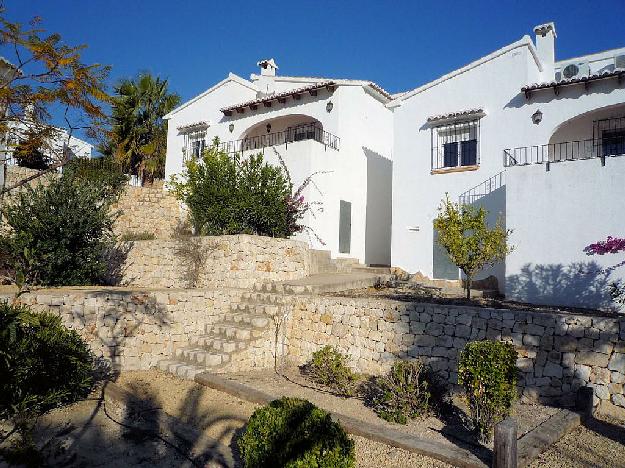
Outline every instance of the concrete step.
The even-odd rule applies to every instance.
[[[242,340],[234,340],[219,338],[212,334],[208,334],[204,335],[200,335],[192,336],[189,341],[190,347],[203,349],[209,351],[215,351],[228,353],[232,353],[236,351],[246,349],[247,347],[247,342]]]
[[[175,357],[178,361],[183,361],[189,364],[203,366],[208,368],[217,367],[230,361],[230,353],[223,351],[208,351],[202,348],[189,346],[191,347],[180,348],[176,350]]]
[[[271,320],[267,315],[254,313],[252,312],[243,311],[241,312],[234,312],[225,315],[224,322],[230,323],[250,325],[251,327],[263,329],[266,328],[269,324]]]
[[[206,334],[212,334],[217,338],[221,338],[241,340],[250,340],[262,336],[265,328],[258,328],[251,325],[250,325],[223,322],[215,324],[209,324],[205,326],[205,330]]]
[[[391,275],[391,267],[377,266],[355,265],[357,266],[352,267],[352,272],[359,272],[376,274]]]
[[[331,292],[337,292],[356,289],[360,289],[374,286],[382,281],[386,281],[387,277],[384,275],[374,274],[366,272],[354,272],[350,273],[340,273],[313,275],[297,280],[279,283],[279,285],[286,293],[293,294],[319,294]]]
[[[176,360],[170,359],[168,360],[162,360],[158,362],[157,367],[161,370],[172,374],[188,380],[193,380],[196,375],[202,372],[207,372],[207,367],[195,365]]]
[[[230,310],[231,310],[230,314],[225,315],[226,318],[230,316],[238,318],[245,318],[245,316],[271,316],[280,312],[280,305],[276,304],[270,304],[246,302],[231,305]],[[239,319],[234,321],[240,321]]]
[[[247,292],[243,293],[243,297],[244,303],[275,305],[283,304],[284,298],[280,295],[267,292],[261,292],[256,290],[252,292]]]

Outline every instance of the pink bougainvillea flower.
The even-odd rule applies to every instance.
[[[607,253],[617,253],[625,251],[625,238],[620,238],[609,236],[605,241],[599,241],[595,243],[591,244],[584,248],[584,251],[589,255],[603,255]]]

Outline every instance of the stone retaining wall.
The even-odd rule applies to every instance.
[[[127,250],[126,257],[122,264],[118,284],[145,287],[181,288],[188,287],[239,287],[248,288],[259,282],[292,280],[306,276],[310,270],[310,254],[307,246],[303,242],[291,240],[249,235],[234,235],[230,236],[206,236],[169,240],[135,241],[122,244],[122,250]]]
[[[116,220],[114,227],[115,234],[119,236],[143,234],[151,234],[158,239],[170,239],[175,236],[176,231],[183,227],[187,216],[174,196],[163,190],[163,181],[156,181],[154,185],[141,187],[128,187],[117,203],[113,205],[113,209],[120,212],[120,216]]]
[[[205,334],[205,325],[222,320],[231,303],[240,301],[241,292],[236,290],[193,290],[149,291],[113,289],[109,288],[84,290],[64,288],[28,293],[20,297],[20,302],[31,305],[34,310],[47,311],[59,314],[65,325],[77,331],[89,344],[95,355],[109,360],[115,369],[134,370],[146,370],[152,368],[162,359],[170,359],[176,348],[188,346],[189,336]]]
[[[334,345],[351,356],[352,364],[358,371],[375,374],[386,371],[396,358],[423,357],[451,383],[457,383],[457,366],[459,352],[469,340],[493,339],[513,342],[519,353],[518,365],[522,373],[519,383],[524,397],[531,400],[552,401],[571,403],[577,389],[583,384],[594,387],[597,400],[625,407],[625,317],[610,318],[568,314],[557,314],[410,303],[382,300],[320,297],[295,300],[287,332],[289,357],[297,363],[302,363],[310,358],[312,352],[327,344]]]

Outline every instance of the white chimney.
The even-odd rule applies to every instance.
[[[555,38],[557,37],[554,22],[544,24],[534,27],[534,31],[536,35],[536,48],[539,59],[543,66],[543,74],[546,79],[551,80],[555,78],[554,66],[555,62]]]
[[[257,63],[261,70],[260,71],[262,76],[275,76],[278,68],[273,58],[269,59],[262,60]]]
[[[278,68],[273,58],[270,59],[262,60],[257,63],[260,68],[260,76],[256,84],[259,89],[258,97],[264,97],[275,93],[275,83],[274,79],[276,75],[276,71]]]

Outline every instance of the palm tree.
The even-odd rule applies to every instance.
[[[115,88],[115,94],[113,98],[112,127],[108,149],[113,155],[130,173],[139,177],[142,182],[164,177],[164,170],[166,149],[167,125],[162,117],[176,107],[180,103],[180,98],[177,94],[168,92],[168,81],[155,77],[145,71],[135,79],[124,79]]]

